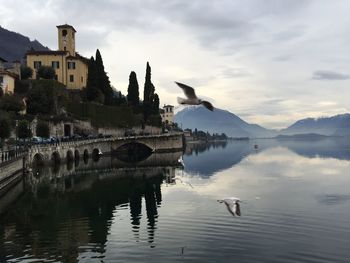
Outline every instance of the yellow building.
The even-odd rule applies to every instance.
[[[3,91],[3,94],[10,94],[14,93],[15,83],[15,81],[19,76],[13,72],[10,71],[5,69],[4,64],[6,62],[8,62],[6,60],[0,57],[0,87]]]
[[[56,75],[56,80],[64,84],[70,89],[81,89],[86,87],[88,71],[88,59],[78,54],[75,50],[75,35],[76,31],[73,26],[66,24],[57,26],[58,32],[58,51],[39,51],[31,50],[28,52],[26,57],[27,61],[27,66],[33,69],[33,78],[36,79],[36,70],[41,66],[49,66],[55,69]]]

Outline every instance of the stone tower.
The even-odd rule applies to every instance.
[[[59,51],[67,51],[69,52],[71,56],[75,56],[75,35],[76,31],[73,26],[66,24],[62,25],[57,26],[58,30],[58,43]]]

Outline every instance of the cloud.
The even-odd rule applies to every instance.
[[[251,73],[246,70],[247,69],[239,68],[227,68],[223,69],[220,75],[224,78],[238,78],[251,76]]]
[[[331,71],[320,70],[314,72],[313,75],[312,79],[317,80],[343,80],[350,79],[350,75],[348,74],[344,74]]]

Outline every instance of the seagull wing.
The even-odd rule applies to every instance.
[[[214,109],[213,105],[209,102],[207,101],[202,101],[201,104],[208,109],[208,110],[213,111]]]
[[[224,201],[224,202],[226,206],[228,211],[234,216],[236,216],[235,213],[235,203],[231,201],[225,200]]]
[[[239,216],[241,216],[240,204],[237,202],[235,204],[235,213]]]
[[[182,89],[184,93],[188,99],[197,99],[197,97],[193,88],[184,84],[178,82],[174,82],[181,88],[182,88]]]

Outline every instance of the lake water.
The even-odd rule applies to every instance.
[[[74,164],[34,171],[35,174],[22,181],[0,200],[0,262],[247,262],[350,262],[350,138],[311,141],[296,141],[254,140],[205,145],[194,145],[188,148],[178,163],[181,153],[154,155],[135,166],[115,159],[103,158],[98,161],[88,160]],[[232,216],[223,204],[218,203],[217,199],[233,196],[242,199],[240,206],[241,216]]]

